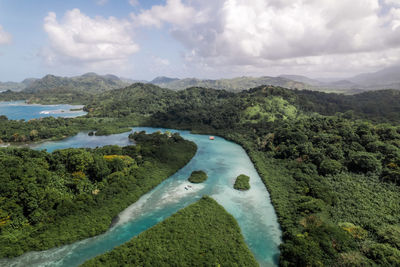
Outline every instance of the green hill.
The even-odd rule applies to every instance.
[[[26,87],[25,92],[35,92],[65,90],[81,91],[93,94],[124,87],[130,84],[115,76],[111,75],[98,75],[94,73],[88,73],[81,76],[71,77],[62,77],[51,75],[47,75],[41,79],[36,80]]]
[[[4,101],[13,100],[26,100],[30,103],[43,103],[48,104],[63,103],[82,104],[87,102],[93,95],[119,88],[125,87],[129,85],[129,82],[112,75],[98,75],[94,73],[88,73],[81,76],[71,77],[62,77],[51,75],[47,75],[41,79],[31,80],[29,82],[18,84],[22,90],[20,92],[8,91],[0,94],[0,100]]]
[[[269,191],[283,232],[280,263],[284,266],[310,266],[327,265],[352,266],[369,265],[398,266],[400,261],[399,231],[392,231],[400,222],[400,127],[391,125],[400,123],[400,93],[394,90],[375,91],[350,96],[302,90],[292,90],[271,86],[262,86],[238,93],[202,88],[191,88],[179,91],[171,91],[154,86],[141,84],[119,89],[113,101],[110,96],[100,95],[89,105],[92,109],[90,116],[120,117],[126,119],[144,116],[148,125],[188,129],[201,133],[220,135],[243,145],[254,163]]]
[[[262,77],[240,77],[229,79],[209,80],[205,80],[193,78],[179,79],[173,79],[165,77],[162,80],[161,78],[153,80],[152,83],[164,88],[168,88],[174,90],[182,90],[191,87],[199,87],[210,88],[235,92],[238,92],[252,88],[262,85],[266,85],[281,86],[286,88],[295,89],[293,88],[302,89],[313,89],[314,87],[308,84],[292,80],[282,77],[271,77],[266,76]]]

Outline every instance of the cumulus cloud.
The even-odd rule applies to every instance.
[[[192,7],[184,5],[180,0],[167,0],[166,5],[154,5],[151,9],[147,10],[143,10],[139,15],[131,14],[132,18],[136,25],[147,26],[154,26],[159,27],[165,22],[170,23],[177,26],[183,26],[189,21],[194,18],[197,13]]]
[[[100,17],[91,18],[80,12],[78,8],[66,12],[62,20],[57,20],[56,14],[52,12],[48,13],[44,20],[44,31],[48,34],[49,42],[49,47],[43,50],[42,54],[50,64],[67,63],[77,63],[100,67],[104,68],[122,65],[127,61],[128,57],[138,51],[139,47],[132,38],[131,23],[125,20],[120,20],[113,17],[106,18]]]
[[[163,5],[159,5],[132,15],[135,25],[160,27],[167,24],[171,34],[187,48],[185,59],[190,62],[216,67],[225,66],[237,66],[261,70],[278,68],[282,66],[318,70],[324,64],[330,63],[331,71],[355,67],[375,66],[378,61],[381,67],[399,61],[400,37],[400,0],[394,0],[339,0],[335,1],[329,0],[216,0],[212,2],[197,0],[169,0]]]
[[[0,45],[3,44],[7,44],[11,42],[12,38],[10,34],[4,30],[2,26],[0,24]]]

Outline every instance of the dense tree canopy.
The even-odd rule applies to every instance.
[[[109,252],[86,262],[83,266],[200,266],[258,266],[258,264],[245,243],[238,225],[235,219],[220,206],[216,201],[209,197],[203,197],[201,200],[179,211],[164,221],[149,229],[125,244],[120,246]]]
[[[186,164],[195,155],[196,147],[194,143],[184,140],[178,134],[171,138],[166,135],[159,133],[148,135],[140,132],[137,139],[137,145],[124,147],[114,146],[109,146],[93,149],[63,149],[50,153],[23,148],[0,148],[0,204],[0,257],[9,257],[18,255],[29,250],[41,250],[98,234],[106,230],[109,226],[113,217],[140,197]]]
[[[270,86],[263,86],[235,94],[230,92],[201,88],[191,88],[176,92],[145,84],[135,84],[129,87],[99,94],[87,100],[85,108],[89,113],[86,118],[66,120],[62,119],[33,122],[10,122],[3,119],[0,123],[2,139],[9,141],[30,139],[34,140],[71,134],[81,128],[72,125],[80,123],[89,130],[96,130],[106,126],[108,122],[114,122],[103,132],[110,133],[117,129],[136,124],[186,129],[202,133],[217,134],[239,143],[247,150],[269,191],[282,228],[284,242],[281,247],[281,266],[356,265],[400,265],[398,239],[396,235],[400,221],[400,126],[400,95],[398,91],[388,90],[364,93],[352,96],[293,90]],[[108,177],[120,181],[118,173],[130,162],[128,158],[112,158],[102,162],[83,153],[65,168],[75,185],[74,192],[85,192],[93,181],[91,173],[97,173],[96,177]],[[27,195],[23,210],[31,211],[37,204]],[[33,168],[44,180],[48,179],[46,164],[41,167]],[[3,164],[7,166],[20,166],[22,162],[17,158]],[[7,221],[9,214],[2,210],[0,225]],[[114,167],[108,171],[103,167],[111,162]],[[31,214],[32,221],[42,216]],[[86,160],[91,169],[86,171]],[[51,131],[43,136],[43,131]]]

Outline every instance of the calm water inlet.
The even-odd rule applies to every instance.
[[[70,105],[66,104],[56,105],[50,105],[28,104],[24,103],[24,101],[14,101],[12,102],[0,102],[0,115],[5,115],[8,119],[13,120],[18,120],[22,119],[27,120],[40,118],[47,117],[74,117],[81,116],[87,114],[83,110],[71,111],[71,109],[80,109],[84,107],[81,105]]]

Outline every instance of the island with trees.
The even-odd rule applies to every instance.
[[[233,188],[237,190],[245,191],[250,189],[250,183],[249,185],[250,178],[249,176],[242,174],[236,178]]]
[[[193,171],[188,179],[189,182],[194,183],[201,183],[207,180],[208,176],[204,171],[200,170],[196,171]]]

